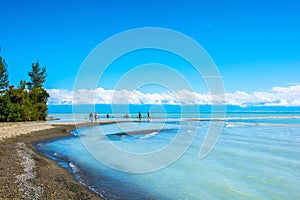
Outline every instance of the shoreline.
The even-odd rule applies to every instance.
[[[72,137],[71,131],[77,128],[107,124],[130,122],[140,122],[136,120],[129,119],[127,120],[113,120],[96,122],[92,123],[88,122],[80,122],[78,123],[70,122],[6,122],[0,123],[0,199],[75,199],[103,199],[97,194],[76,180],[74,176],[66,169],[34,148],[35,143],[46,141],[50,139],[55,139],[63,137]],[[123,133],[128,135],[141,134],[158,130],[144,130]]]
[[[102,198],[82,184],[76,181],[72,174],[66,169],[60,166],[54,161],[35,150],[33,144],[37,142],[42,142],[50,139],[62,137],[71,136],[70,131],[75,129],[78,125],[73,123],[58,123],[36,122],[24,122],[20,123],[0,123],[0,161],[0,199],[74,199],[102,199]],[[94,125],[96,124],[82,123],[79,126],[85,126]],[[6,132],[14,130],[13,133]]]

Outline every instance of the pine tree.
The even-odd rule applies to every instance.
[[[31,81],[27,83],[29,90],[31,90],[33,88],[42,88],[44,84],[47,77],[46,68],[45,66],[41,67],[40,66],[38,62],[34,63],[32,63],[32,68],[28,75],[30,77]]]
[[[39,63],[37,62],[34,64],[33,62],[31,71],[28,74],[31,80],[29,83],[27,83],[29,91],[29,96],[32,103],[32,105],[35,111],[33,116],[33,120],[46,120],[48,107],[47,109],[47,101],[49,97],[49,95],[45,89],[43,87],[44,84],[47,76],[45,67],[40,67]]]
[[[0,56],[0,95],[2,96],[8,89],[9,84],[8,77],[7,65],[4,59]]]
[[[0,56],[0,121],[7,121],[7,114],[6,116],[7,110],[7,100],[8,100],[5,94],[7,93],[9,84],[8,78],[7,65],[4,59]],[[1,52],[1,47],[0,50]]]
[[[47,102],[49,95],[43,87],[47,76],[45,67],[40,67],[38,62],[32,64],[32,69],[28,74],[30,78],[30,82],[26,83],[27,82],[22,80],[16,89],[13,85],[9,85],[8,78],[7,66],[4,59],[0,55],[0,121],[11,122],[23,121],[27,121],[46,120],[47,114]],[[28,90],[26,89],[26,85],[28,86]]]

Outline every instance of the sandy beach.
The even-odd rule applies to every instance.
[[[69,136],[69,131],[75,129],[75,125],[72,123],[58,123],[36,122],[25,122],[21,123],[0,123],[0,199],[101,199],[101,198],[81,184],[75,181],[72,175],[65,169],[61,168],[58,164],[35,151],[32,144],[36,142],[58,137]],[[83,123],[82,126],[90,124]]]

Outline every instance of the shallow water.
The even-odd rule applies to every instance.
[[[218,142],[211,153],[203,159],[199,159],[199,151],[211,122],[207,121],[187,121],[178,119],[154,120],[150,122],[134,123],[122,123],[121,127],[117,124],[78,129],[77,134],[71,137],[36,144],[36,148],[70,170],[76,178],[88,187],[107,199],[300,199],[300,192],[298,188],[300,184],[300,118],[298,114],[266,113],[253,114],[238,113],[228,116]],[[109,143],[123,151],[135,154],[149,154],[161,150],[170,144],[179,150],[184,145],[189,147],[185,153],[174,162],[159,170],[147,173],[127,173],[122,166],[132,167],[119,155],[114,155],[112,150],[105,149]],[[161,163],[165,158],[153,157],[153,160],[132,163],[146,167],[151,164]],[[120,166],[119,170],[112,169],[108,162],[103,158],[101,153],[110,154],[113,167]],[[144,134],[135,135],[119,134],[139,130],[150,130]],[[193,143],[189,146],[188,142],[192,139]],[[179,141],[174,140],[178,135]],[[129,158],[128,162],[135,162]],[[191,137],[195,132],[195,138]]]

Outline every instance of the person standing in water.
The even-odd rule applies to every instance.
[[[93,123],[93,114],[94,113],[90,112],[89,117],[90,122]]]
[[[95,120],[95,123],[99,122],[98,121],[98,113],[96,111],[94,116]]]
[[[150,111],[148,111],[147,114],[148,122],[150,119]]]
[[[141,117],[141,112],[139,110],[138,115],[139,121],[141,121],[142,115]]]

